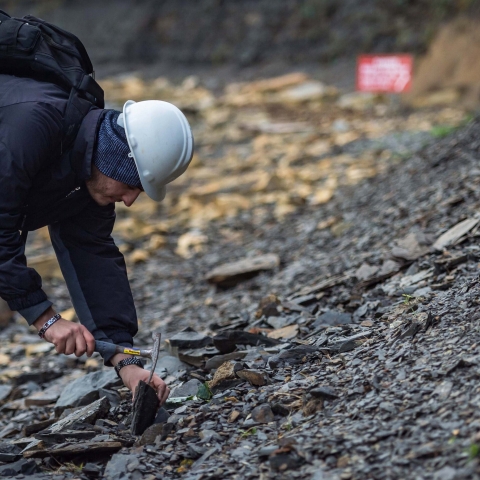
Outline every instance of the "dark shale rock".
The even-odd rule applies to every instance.
[[[269,423],[274,421],[274,415],[271,408],[269,404],[263,404],[254,408],[251,413],[252,418],[254,422],[264,424]]]
[[[60,397],[55,404],[56,411],[60,412],[67,408],[72,407],[87,405],[91,403],[99,398],[99,390],[121,385],[122,381],[118,377],[113,369],[108,369],[90,373],[73,381],[72,383],[65,387]]]
[[[32,475],[38,473],[41,471],[34,460],[21,459],[13,463],[6,465],[0,466],[0,477],[8,477],[12,478],[18,475]]]
[[[135,392],[135,398],[132,411],[133,411],[133,415],[131,429],[133,435],[142,435],[146,429],[154,423],[159,403],[157,395],[154,389],[149,385],[142,381],[140,381]]]
[[[223,354],[227,354],[232,352],[236,349],[237,345],[243,345],[256,346],[261,345],[272,346],[279,345],[280,341],[261,335],[238,330],[224,332],[213,337],[213,342],[216,348]]]

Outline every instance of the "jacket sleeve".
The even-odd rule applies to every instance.
[[[94,335],[95,339],[114,343],[125,346],[133,346],[133,337],[137,332],[137,318],[123,256],[115,244],[111,235],[115,219],[114,204],[101,207],[91,200],[87,207],[79,214],[54,224],[49,227],[52,242],[75,309],[80,321]]]
[[[46,167],[54,158],[61,140],[62,128],[62,117],[54,107],[36,102],[26,102],[0,108],[0,296],[8,302],[10,309],[19,311],[31,325],[51,304],[42,288],[41,278],[35,270],[27,267],[24,251],[24,243],[19,232],[22,222],[22,210],[26,203],[32,181],[40,170]]]

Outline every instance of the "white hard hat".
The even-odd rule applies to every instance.
[[[159,201],[164,199],[166,192],[166,185],[181,175],[187,168],[192,158],[194,145],[192,133],[188,121],[182,112],[175,106],[167,102],[156,100],[136,102],[129,100],[124,105],[123,112],[118,119],[118,124],[124,127],[130,150],[136,164],[142,186],[146,194],[154,200]]]

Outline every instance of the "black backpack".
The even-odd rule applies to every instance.
[[[60,151],[65,152],[72,145],[84,117],[93,105],[104,109],[104,92],[94,78],[94,70],[90,59],[84,46],[76,36],[60,28],[35,17],[28,15],[20,19],[11,17],[0,9],[0,73],[32,78],[56,84],[70,94],[64,118],[64,134]]]

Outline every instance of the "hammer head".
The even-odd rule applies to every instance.
[[[150,383],[152,377],[156,367],[157,362],[160,349],[161,339],[161,333],[153,333],[152,336],[154,342],[151,351],[151,357],[152,363],[148,383]]]

